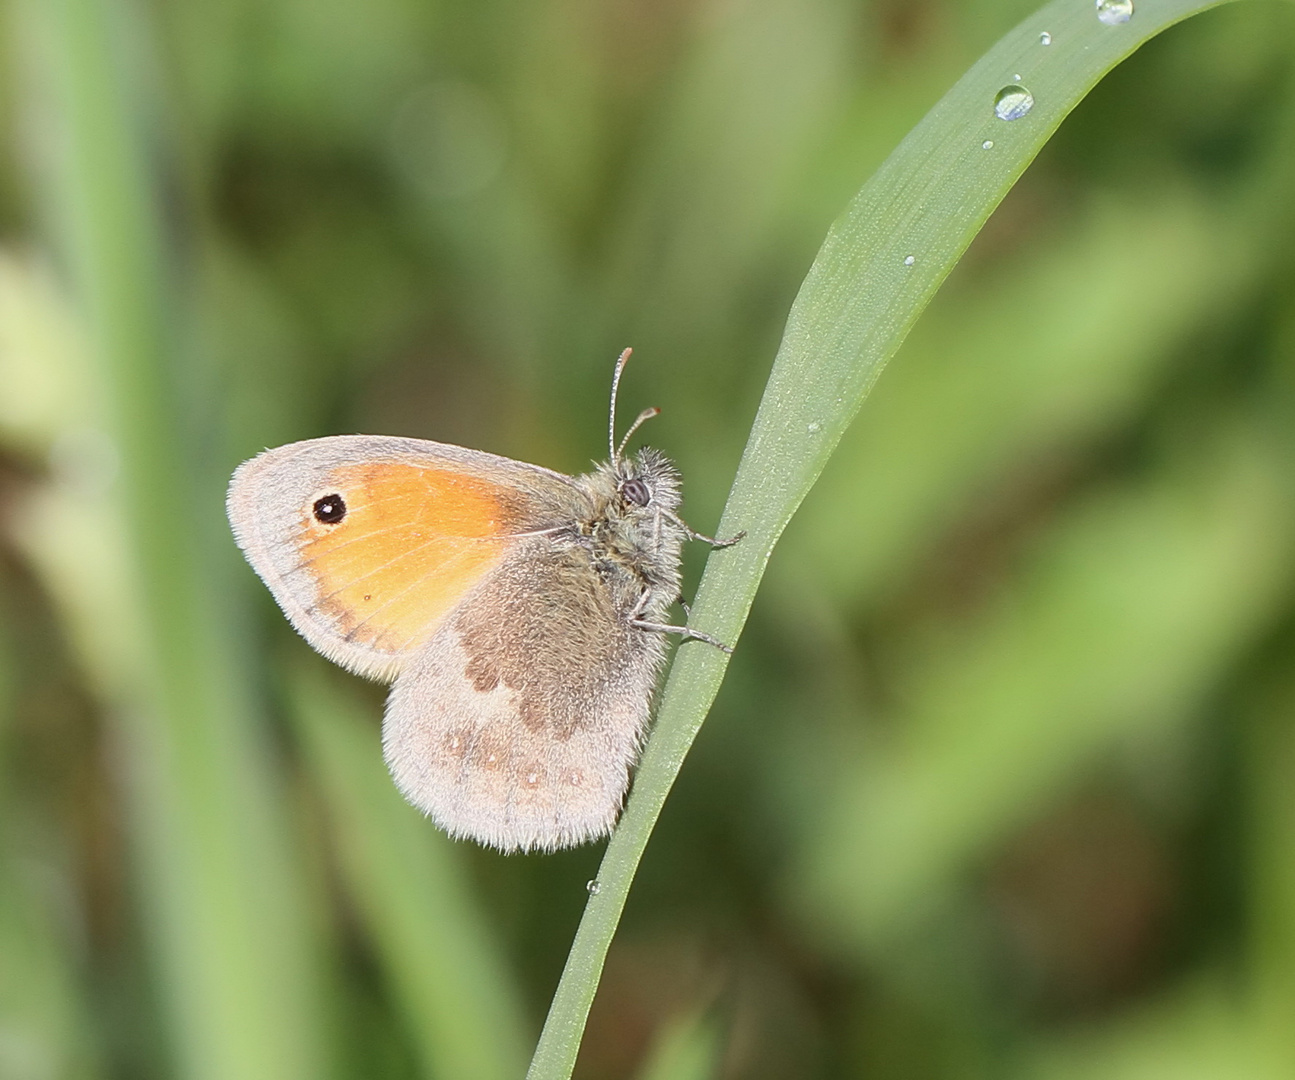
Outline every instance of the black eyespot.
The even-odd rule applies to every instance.
[[[319,498],[313,505],[313,514],[316,520],[324,524],[337,524],[343,520],[347,512],[346,504],[340,494],[331,494]]]
[[[621,487],[621,493],[624,499],[628,502],[641,507],[645,506],[650,502],[651,496],[650,490],[644,482],[636,477],[625,480]]]

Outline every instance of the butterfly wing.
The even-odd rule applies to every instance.
[[[568,523],[578,491],[564,475],[485,453],[422,440],[358,435],[308,440],[269,450],[239,467],[231,482],[226,505],[236,541],[298,631],[322,654],[365,676],[389,679],[426,643],[455,606],[521,542],[519,536],[560,525],[565,511]]]
[[[662,635],[636,628],[584,548],[538,539],[523,542],[491,571],[399,673],[389,697],[383,730],[385,758],[402,793],[447,832],[508,851],[567,847],[606,834],[616,819],[647,724],[649,703],[664,651]]]

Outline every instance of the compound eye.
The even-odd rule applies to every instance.
[[[642,507],[646,506],[650,502],[651,494],[646,484],[638,478],[632,478],[625,481],[621,487],[622,497],[629,503]]]

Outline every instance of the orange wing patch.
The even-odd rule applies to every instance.
[[[311,612],[323,617],[347,641],[394,654],[426,640],[444,617],[475,584],[500,561],[518,519],[517,492],[462,473],[391,463],[366,463],[337,467],[305,507],[296,540],[301,566],[314,580],[318,590]]]

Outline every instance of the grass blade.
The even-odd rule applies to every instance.
[[[798,294],[720,525],[721,536],[747,530],[742,544],[712,554],[699,590],[692,622],[722,640],[737,640],[774,545],[819,474],[883,367],[987,218],[1066,116],[1107,72],[1159,32],[1224,0],[1136,0],[1136,12],[1126,24],[1106,25],[1086,0],[1057,0],[1019,24],[986,53],[900,144],[835,223]],[[557,1080],[570,1076],[604,960],[641,856],[673,781],[722,681],[728,657],[695,641],[680,648],[662,698],[655,727],[621,823],[609,843],[593,894],[574,942],[528,1075],[533,1080]],[[995,96],[1017,79],[1033,96],[1032,108],[1017,120],[1001,120],[994,112]]]
[[[112,724],[146,928],[155,957],[177,1076],[215,1080],[311,1080],[324,1074],[327,1042],[320,1014],[316,943],[260,712],[237,665],[233,618],[219,587],[236,556],[217,554],[203,541],[218,534],[223,477],[218,488],[193,449],[212,430],[212,400],[187,413],[183,397],[185,342],[173,331],[184,304],[174,289],[153,144],[158,101],[143,92],[149,46],[141,13],[113,0],[45,0],[16,6],[15,51],[29,74],[45,153],[38,188],[75,289],[94,362],[87,395],[94,401],[107,457],[119,457],[119,475],[103,493],[109,513],[98,517],[90,500],[58,500],[41,545],[53,595],[84,617],[86,661]]]

